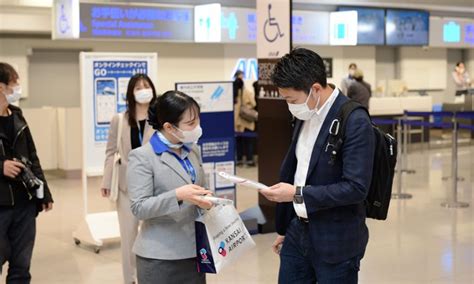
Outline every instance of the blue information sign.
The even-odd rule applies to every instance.
[[[111,120],[114,115],[118,112],[122,112],[126,110],[125,97],[129,79],[135,74],[140,73],[148,74],[148,65],[147,61],[94,61],[93,66],[94,94],[93,98],[94,114],[94,124],[95,142],[106,142],[108,138],[108,134]]]
[[[140,39],[153,39],[166,40],[189,41],[193,41],[193,10],[190,8],[185,8],[163,7],[155,6],[104,4],[80,3],[80,38],[101,38]]]

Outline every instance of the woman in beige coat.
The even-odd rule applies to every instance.
[[[126,98],[127,104],[127,111],[122,115],[116,114],[111,121],[109,136],[106,151],[106,157],[104,169],[104,174],[101,191],[103,197],[109,197],[111,193],[112,174],[114,161],[114,153],[119,152],[121,159],[119,169],[119,190],[117,200],[117,211],[119,222],[121,238],[122,264],[124,283],[128,284],[137,283],[136,276],[136,257],[132,251],[133,245],[138,233],[139,221],[131,212],[129,196],[127,190],[127,184],[126,175],[128,163],[128,156],[130,151],[147,143],[154,132],[147,122],[149,103],[156,98],[156,92],[153,84],[150,78],[144,74],[136,74],[129,81]],[[118,150],[117,140],[119,133],[119,119],[123,119],[122,123],[121,140],[121,146]]]
[[[240,110],[242,105],[247,106],[254,109],[256,105],[255,95],[246,88],[244,87],[238,91],[238,95],[236,100],[234,116],[235,126],[235,131],[237,134],[247,132],[255,132],[255,123],[244,119],[240,115]],[[254,138],[242,136],[236,136],[237,160],[237,164],[242,166],[243,162],[243,157],[245,153],[246,158],[246,162],[247,166],[255,166],[254,157]]]

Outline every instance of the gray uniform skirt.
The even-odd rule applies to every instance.
[[[197,263],[195,258],[179,260],[164,260],[144,258],[137,255],[137,275],[139,284],[173,284],[177,283],[194,284],[206,284],[206,279],[205,274],[197,271]]]

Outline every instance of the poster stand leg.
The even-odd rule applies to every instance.
[[[113,211],[96,213],[88,213],[88,203],[87,180],[87,175],[83,169],[82,185],[83,183],[83,196],[84,218],[79,225],[77,229],[73,232],[72,236],[75,244],[79,245],[82,243],[88,244],[94,246],[94,252],[98,254],[100,251],[105,241],[118,240],[120,239],[120,233],[117,212]]]

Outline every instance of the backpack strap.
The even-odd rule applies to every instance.
[[[345,137],[346,126],[348,118],[353,111],[360,108],[365,110],[370,117],[367,109],[360,104],[352,100],[349,100],[342,105],[336,118],[333,120],[329,129],[329,136],[327,145],[325,150],[326,152],[330,151],[330,156],[329,165],[334,165],[338,155],[342,147]]]

